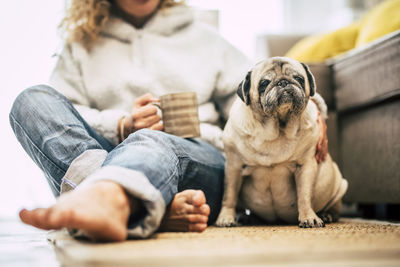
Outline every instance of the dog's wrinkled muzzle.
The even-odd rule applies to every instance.
[[[297,98],[301,97],[299,94],[298,89],[292,85],[290,84],[283,88],[279,88],[278,91],[277,97],[278,103],[278,105],[290,103],[296,101]]]

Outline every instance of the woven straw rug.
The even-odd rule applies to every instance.
[[[159,233],[146,240],[130,240],[122,243],[106,244],[92,243],[73,239],[65,231],[57,231],[49,234],[48,239],[53,243],[58,259],[63,266],[217,266],[362,266],[400,266],[400,225],[381,222],[353,219],[342,219],[339,223],[329,224],[325,228],[313,229],[301,229],[296,226],[260,226],[225,228],[209,227],[204,233]]]

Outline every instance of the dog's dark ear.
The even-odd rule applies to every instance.
[[[313,96],[315,94],[316,90],[316,85],[314,77],[311,72],[309,68],[306,64],[302,63],[301,63],[305,70],[306,70],[307,76],[309,82],[310,92],[310,96]]]
[[[251,76],[251,71],[249,71],[246,76],[244,80],[239,84],[237,91],[238,96],[239,96],[246,105],[249,105],[250,103],[250,90],[251,84],[250,80]]]

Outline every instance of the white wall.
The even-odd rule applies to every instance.
[[[46,181],[40,171],[23,150],[14,136],[9,123],[8,116],[13,100],[23,89],[32,85],[46,82],[54,63],[52,56],[57,47],[58,43],[56,28],[61,18],[64,4],[62,0],[15,0],[13,1],[2,1],[0,12],[0,31],[1,35],[0,48],[0,102],[0,123],[1,127],[0,136],[2,143],[2,153],[0,153],[0,216],[15,216],[21,207],[29,207],[47,205],[54,200]]]
[[[215,9],[219,11],[219,25],[220,33],[230,42],[246,54],[250,58],[255,58],[256,35],[267,32],[279,32],[284,30],[285,23],[284,16],[284,2],[280,0],[194,0],[186,0],[191,5],[199,8],[210,9]]]
[[[352,9],[348,7],[348,0],[283,0],[284,4],[285,32],[302,34],[306,34],[320,32],[326,32],[340,28],[352,22],[354,17],[354,14]]]

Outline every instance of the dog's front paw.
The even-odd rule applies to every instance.
[[[328,224],[333,222],[337,222],[339,218],[339,216],[331,213],[332,212],[323,211],[316,214],[322,219],[325,224]]]
[[[308,228],[321,227],[325,227],[325,224],[323,220],[321,219],[316,215],[311,215],[313,216],[308,216],[300,217],[299,220],[299,227],[302,228]]]
[[[221,210],[219,215],[216,221],[215,225],[219,227],[229,227],[236,226],[235,215],[235,209],[223,207]]]

